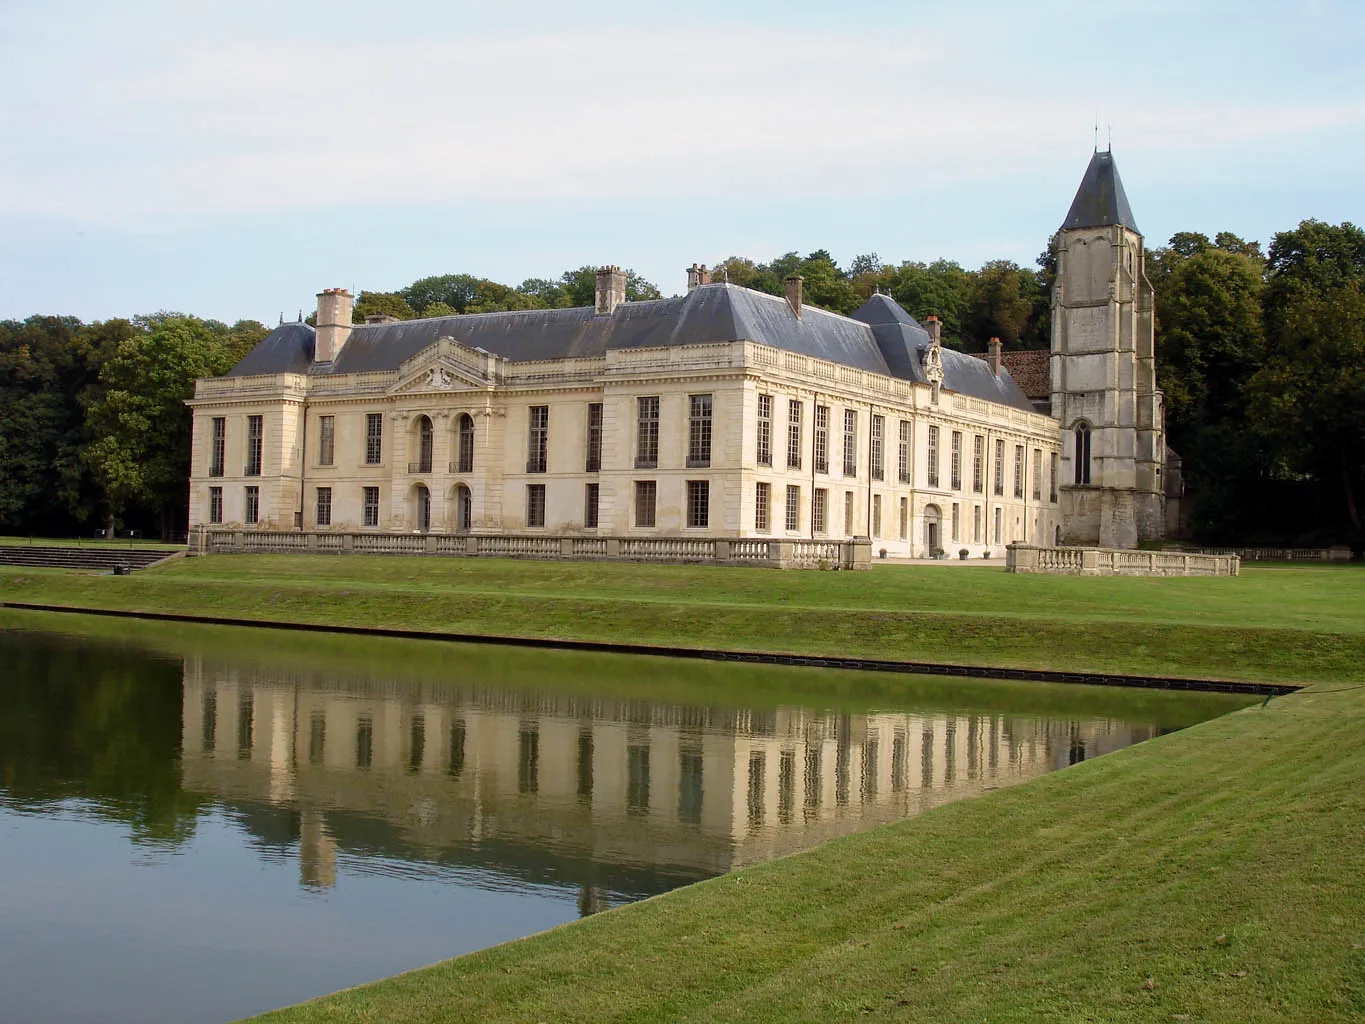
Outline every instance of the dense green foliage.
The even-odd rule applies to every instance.
[[[1215,542],[1294,541],[1312,543],[1364,540],[1360,508],[1365,466],[1365,232],[1351,224],[1331,225],[1311,220],[1275,236],[1265,256],[1258,245],[1222,232],[1212,241],[1200,234],[1181,233],[1150,253],[1149,271],[1156,292],[1158,377],[1166,397],[1169,444],[1183,455],[1193,503],[1192,529],[1197,538]]]
[[[267,333],[263,325],[249,320],[232,325],[165,312],[142,317],[84,324],[71,317],[34,316],[22,321],[0,321],[0,531],[18,534],[77,534],[111,524],[165,535],[184,529],[189,453],[190,414],[182,402],[192,396],[194,378],[224,373]]]
[[[1183,457],[1195,540],[1212,543],[1362,543],[1362,490],[1365,486],[1365,232],[1349,223],[1333,225],[1311,220],[1275,236],[1267,250],[1230,234],[1179,233],[1149,253],[1148,271],[1156,291],[1158,376],[1166,396],[1168,443]],[[195,376],[223,373],[266,331],[246,320],[233,326],[178,315],[160,315],[86,325],[63,316],[0,322],[0,532],[73,533],[112,522],[173,535],[184,521],[189,417],[183,406]],[[842,268],[826,250],[785,254],[766,263],[733,256],[714,264],[713,279],[781,295],[787,275],[802,276],[805,302],[849,314],[877,290],[890,295],[918,319],[937,314],[948,346],[982,352],[989,338],[998,336],[1009,350],[1048,347],[1056,260],[1050,244],[1032,269],[998,259],[971,271],[951,261],[885,263],[874,253],[859,255]],[[361,291],[353,313],[357,323],[376,313],[399,318],[587,306],[594,302],[595,269],[586,265],[551,279],[529,279],[514,287],[464,273],[425,277],[393,292]],[[628,270],[627,297],[632,301],[659,297],[659,288]]]

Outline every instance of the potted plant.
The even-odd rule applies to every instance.
[[[966,547],[959,549],[959,556],[960,560],[967,560],[969,556],[969,551]]]

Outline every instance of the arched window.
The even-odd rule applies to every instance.
[[[467,414],[463,414],[459,417],[458,426],[458,459],[456,472],[464,473],[473,472],[474,440],[474,423],[472,417]]]
[[[1087,485],[1091,483],[1091,431],[1089,425],[1083,422],[1076,426],[1074,434],[1075,448],[1074,458],[1075,462],[1075,485]]]
[[[421,416],[418,422],[418,456],[416,472],[423,473],[432,473],[434,443],[434,433],[431,420],[426,416]]]

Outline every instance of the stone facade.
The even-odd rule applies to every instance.
[[[1145,252],[1110,154],[1096,152],[1068,217],[1057,238],[1057,275],[1053,297],[1051,378],[1053,415],[1060,423],[1062,444],[1061,543],[1112,548],[1135,548],[1139,541],[1165,537],[1166,509],[1161,473],[1166,451],[1162,395],[1157,388],[1154,353],[1153,289],[1145,273]]]
[[[400,535],[667,538],[836,542],[867,538],[874,557],[1003,557],[1007,545],[1089,544],[1123,549],[1165,533],[1163,409],[1155,381],[1151,285],[1146,278],[1142,243],[1109,155],[1096,153],[1060,234],[1050,365],[1050,417],[1019,388],[997,343],[984,361],[941,347],[934,317],[920,324],[885,295],[874,295],[849,318],[804,305],[800,277],[788,278],[784,297],[712,282],[704,267],[690,267],[685,297],[629,303],[619,267],[601,268],[593,307],[352,324],[353,298],[342,288],[319,293],[316,325],[282,324],[226,377],[196,382],[190,497],[191,530]]]
[[[602,356],[516,363],[443,337],[390,371],[343,374],[299,373],[231,376],[198,382],[194,407],[191,527],[389,533],[594,535],[842,540],[868,536],[875,555],[926,557],[939,550],[1001,557],[1010,541],[1046,542],[1056,528],[1056,423],[1037,413],[961,394],[920,384],[749,341],[606,351]],[[251,461],[252,417],[259,417],[261,458]],[[257,487],[255,521],[248,515],[248,487]],[[320,309],[337,293],[323,293]]]

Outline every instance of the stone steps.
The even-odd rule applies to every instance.
[[[163,550],[109,547],[57,547],[25,546],[0,546],[0,565],[57,568],[76,570],[112,571],[119,566],[125,566],[132,570],[140,569],[173,555],[176,551],[168,549]]]

